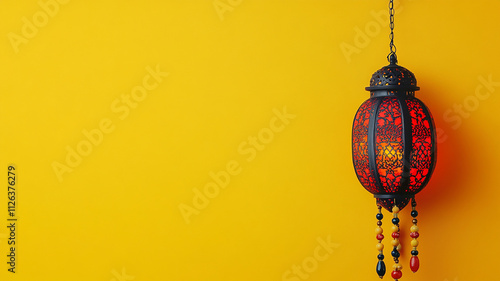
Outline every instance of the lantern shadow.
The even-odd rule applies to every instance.
[[[450,194],[456,196],[460,196],[462,184],[467,176],[467,168],[475,162],[474,153],[456,153],[466,151],[467,143],[473,138],[473,134],[467,134],[465,130],[455,126],[444,118],[444,113],[453,109],[453,104],[445,103],[443,99],[439,99],[438,93],[443,93],[447,91],[434,83],[421,86],[422,90],[418,92],[416,96],[427,104],[433,114],[435,124],[437,132],[437,160],[436,167],[428,186],[417,195],[417,199],[420,210],[427,209],[432,209],[436,205],[444,206]],[[425,77],[420,81],[433,81],[432,77]],[[466,93],[456,95],[459,96],[466,96]]]

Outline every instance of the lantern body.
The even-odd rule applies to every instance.
[[[436,141],[435,128],[430,111],[414,94],[417,89],[415,76],[408,69],[392,64],[377,71],[372,77],[370,84],[366,89],[370,91],[370,98],[361,105],[356,114],[353,125],[352,140],[353,164],[358,179],[365,189],[374,194],[377,199],[377,203],[389,210],[395,205],[402,209],[414,195],[423,189],[429,181],[436,163]]]

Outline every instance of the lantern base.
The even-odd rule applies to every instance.
[[[381,205],[383,207],[390,212],[392,212],[392,207],[396,206],[400,209],[402,209],[409,203],[412,198],[414,198],[414,194],[375,194],[374,197],[376,198],[377,204]]]

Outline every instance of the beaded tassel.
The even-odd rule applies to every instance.
[[[378,212],[376,216],[377,220],[377,227],[375,231],[376,233],[376,238],[378,241],[378,245],[377,243],[376,247],[379,252],[378,256],[378,260],[376,268],[377,275],[382,279],[386,272],[386,268],[385,264],[383,260],[384,260],[383,250],[384,246],[382,243],[382,241],[384,238],[382,226],[382,222],[383,216],[381,209],[382,208],[379,204],[378,207]]]
[[[391,274],[391,277],[395,279],[396,281],[402,277],[402,270],[401,272],[402,267],[399,263],[400,252],[401,246],[399,242],[400,233],[399,232],[399,217],[398,219],[399,208],[395,205],[392,210],[393,214],[393,216],[392,223],[393,223],[392,230],[392,235],[393,239],[391,243],[393,247],[393,249],[391,253],[395,263],[393,267],[393,270]]]
[[[413,224],[411,228],[410,229],[410,237],[412,238],[411,245],[413,247],[411,253],[412,257],[410,259],[410,269],[415,273],[419,268],[419,260],[418,256],[419,252],[418,253],[417,247],[419,243],[417,239],[419,236],[419,229],[417,225],[417,221],[416,217],[418,216],[418,212],[416,210],[416,205],[417,205],[415,200],[413,197],[412,202],[412,208],[411,215],[413,218],[412,222]]]

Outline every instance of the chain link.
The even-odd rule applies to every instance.
[[[390,63],[393,64],[397,63],[396,48],[394,44],[394,13],[395,15],[393,0],[389,0],[389,9],[390,27],[391,31],[389,36],[390,40],[390,45],[389,43],[390,51],[390,52],[387,58]]]

